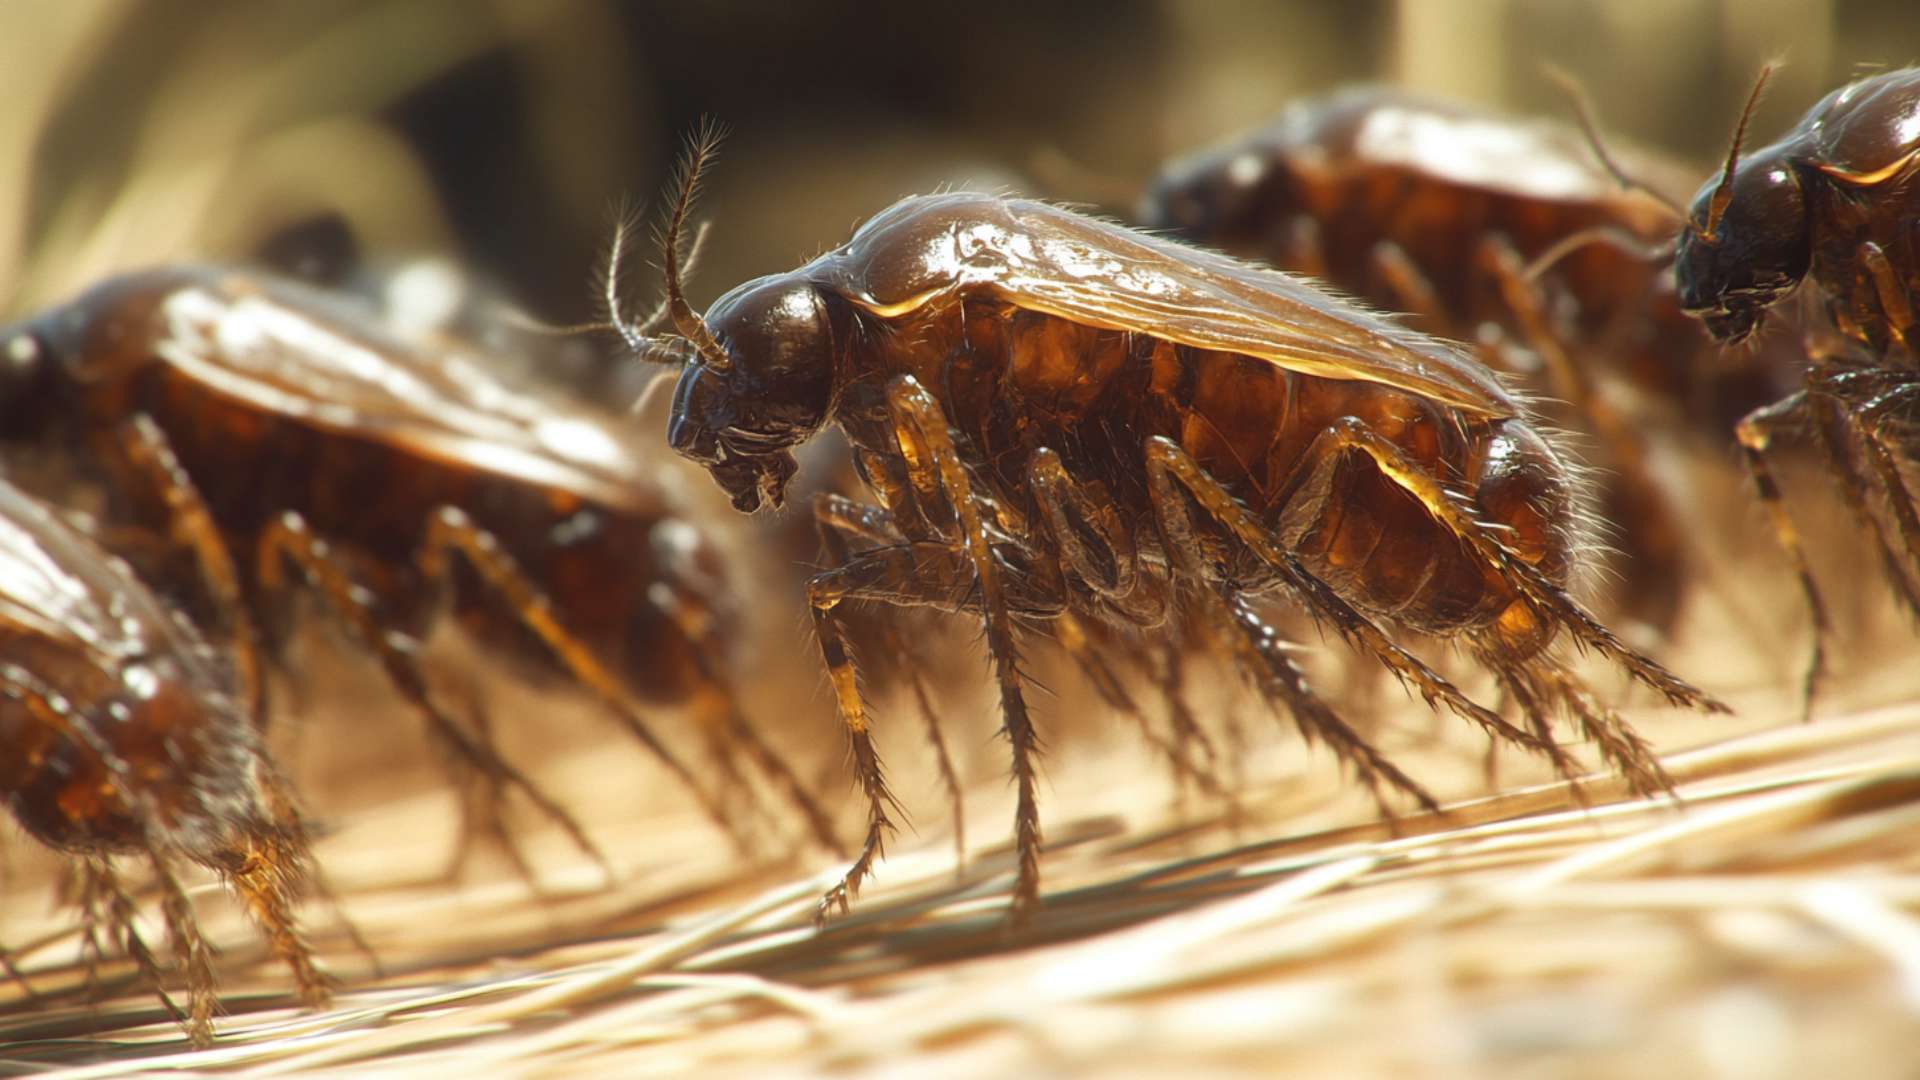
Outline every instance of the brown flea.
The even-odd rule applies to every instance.
[[[215,1001],[211,956],[177,873],[184,860],[216,871],[264,932],[274,951],[293,971],[302,996],[313,1005],[325,1003],[328,988],[298,930],[293,911],[310,873],[307,832],[250,716],[252,690],[239,665],[87,538],[35,500],[0,480],[0,682],[0,794],[25,830],[48,845],[84,860],[83,909],[89,913],[90,941],[104,925],[151,978],[161,973],[131,921],[131,906],[106,858],[124,853],[144,854],[161,888],[165,924],[190,988],[187,1012],[174,1011],[196,1044],[208,1044]]]
[[[1605,391],[1607,380],[1631,384],[1644,401],[1681,410],[1692,425],[1721,437],[1733,419],[1780,392],[1791,370],[1776,350],[1725,357],[1681,312],[1663,261],[1649,256],[1669,241],[1679,222],[1665,199],[1622,187],[1592,159],[1578,132],[1382,89],[1362,88],[1295,104],[1272,125],[1168,166],[1140,206],[1143,222],[1189,240],[1314,276],[1388,310],[1406,312],[1408,324],[1428,333],[1479,344],[1484,358],[1498,369],[1528,373],[1531,386],[1572,406],[1564,421],[1593,432],[1610,475],[1600,486],[1600,510],[1622,530],[1613,540],[1623,555],[1621,599],[1635,616],[1660,628],[1672,624],[1683,592],[1685,543],[1677,512],[1648,469],[1646,440]],[[1671,178],[1695,174],[1641,155],[1630,166],[1678,193]]]
[[[1041,203],[969,193],[907,198],[869,220],[848,242],[796,270],[741,284],[700,315],[695,347],[642,341],[647,357],[684,360],[668,435],[676,451],[705,466],[742,512],[781,504],[796,466],[792,449],[831,423],[853,443],[863,477],[881,501],[857,529],[874,543],[807,583],[814,623],[869,810],[863,850],[820,908],[842,907],[872,869],[891,827],[891,803],[839,612],[851,600],[972,612],[983,618],[1013,760],[1019,864],[1012,916],[1025,919],[1039,902],[1036,730],[1026,704],[1017,626],[1049,634],[1060,617],[1169,632],[1189,617],[1219,628],[1256,686],[1350,765],[1383,801],[1388,788],[1431,808],[1435,800],[1368,743],[1314,692],[1250,598],[1281,593],[1439,704],[1572,772],[1574,763],[1547,734],[1551,711],[1570,709],[1620,770],[1641,787],[1665,787],[1659,765],[1619,718],[1593,702],[1547,645],[1563,629],[1683,706],[1719,708],[1709,697],[1626,646],[1567,595],[1584,553],[1579,477],[1495,376],[1456,350],[1283,275]],[[1462,642],[1491,668],[1527,713],[1524,729],[1487,710],[1394,642],[1390,626]],[[672,221],[683,222],[695,176],[680,187]]]
[[[1915,350],[1920,288],[1920,68],[1908,68],[1857,81],[1828,95],[1780,140],[1743,156],[1741,142],[1767,73],[1763,73],[1740,120],[1724,170],[1698,192],[1677,243],[1676,272],[1680,304],[1729,346],[1749,340],[1773,307],[1806,280],[1815,288],[1821,322],[1807,340],[1810,369],[1802,389],[1748,414],[1736,428],[1756,490],[1802,584],[1813,623],[1813,645],[1803,686],[1809,709],[1824,663],[1828,620],[1805,554],[1768,460],[1776,438],[1802,424],[1810,428],[1839,481],[1841,494],[1880,552],[1898,598],[1920,614],[1920,518],[1904,472],[1920,460],[1920,366]]]
[[[696,710],[723,776],[736,776],[743,752],[798,806],[821,844],[834,844],[829,821],[788,766],[747,723],[728,675],[727,651],[740,615],[723,557],[711,538],[688,517],[624,418],[506,384],[483,356],[407,345],[323,292],[260,274],[184,265],[123,276],[0,337],[9,358],[7,411],[35,421],[12,426],[13,436],[92,446],[112,491],[129,516],[153,520],[160,505],[186,509],[189,544],[216,554],[229,571],[219,585],[247,625],[238,640],[281,643],[289,590],[311,587],[479,784],[484,808],[515,788],[597,859],[605,861],[568,810],[491,747],[484,716],[470,732],[428,686],[415,652],[449,597],[453,617],[494,653],[570,679],[590,691],[743,843],[740,808],[708,789],[641,717],[647,704],[686,704]],[[529,872],[512,839],[489,811],[469,818]]]

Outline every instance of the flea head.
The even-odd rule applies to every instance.
[[[724,296],[710,308],[703,319],[721,356],[704,356],[684,369],[675,391],[668,440],[677,453],[706,466],[738,510],[752,512],[764,506],[780,507],[797,464],[790,449],[808,439],[825,423],[832,405],[836,349],[833,319],[820,290],[794,274],[781,274],[748,282]]]
[[[1809,271],[1811,255],[1811,224],[1801,176],[1794,157],[1803,131],[1799,130],[1743,159],[1742,148],[1751,117],[1773,70],[1770,65],[1762,69],[1739,120],[1723,170],[1697,193],[1677,242],[1675,272],[1678,297],[1682,309],[1701,319],[1715,339],[1730,345],[1743,341],[1757,329],[1767,309],[1793,289]],[[1809,115],[1808,121],[1828,108],[1825,102]]]
[[[1771,147],[1739,163],[1728,175],[1709,181],[1696,196],[1678,242],[1675,269],[1679,302],[1685,311],[1701,319],[1715,339],[1730,344],[1744,340],[1758,328],[1766,309],[1789,293],[1809,271],[1810,231],[1805,197],[1799,174],[1785,154]]]

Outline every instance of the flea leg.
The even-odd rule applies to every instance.
[[[1150,748],[1163,759],[1176,786],[1183,789],[1189,786],[1208,797],[1230,806],[1235,802],[1233,794],[1217,775],[1218,753],[1209,736],[1197,724],[1177,696],[1177,684],[1164,685],[1170,708],[1171,739],[1154,731],[1144,711],[1135,702],[1079,617],[1067,612],[1054,620],[1055,638],[1086,675],[1101,699],[1130,720]],[[1145,647],[1130,644],[1119,647],[1124,658],[1140,670],[1153,671],[1152,657]]]
[[[1059,551],[1059,573],[1081,583],[1135,621],[1152,623],[1164,616],[1164,602],[1138,593],[1138,555],[1131,532],[1124,524],[1118,508],[1103,490],[1074,481],[1057,452],[1042,446],[1033,452],[1028,469],[1029,492]],[[1056,639],[1084,672],[1102,699],[1132,720],[1150,746],[1164,757],[1177,785],[1191,784],[1209,796],[1230,801],[1231,796],[1209,769],[1193,760],[1192,749],[1198,744],[1212,760],[1215,749],[1178,702],[1172,702],[1175,736],[1171,741],[1156,734],[1075,615],[1065,614],[1055,620]]]
[[[1306,569],[1275,535],[1179,446],[1160,436],[1147,441],[1149,483],[1170,551],[1194,551],[1190,523],[1179,510],[1173,483],[1186,488],[1207,512],[1259,558],[1280,573],[1287,586],[1308,611],[1331,626],[1355,648],[1373,655],[1435,708],[1443,702],[1458,715],[1482,728],[1491,738],[1512,743],[1546,756],[1562,769],[1572,767],[1564,752],[1550,741],[1518,728],[1474,701],[1438,673],[1390,640],[1387,634]],[[1302,467],[1329,467],[1332,458],[1322,436],[1310,449]],[[1316,451],[1326,463],[1316,465]]]
[[[1067,569],[1101,596],[1118,602],[1131,596],[1138,582],[1138,558],[1131,532],[1121,519],[1117,506],[1102,492],[1092,491],[1070,477],[1058,453],[1047,446],[1034,449],[1028,469],[1028,482],[1034,498],[1062,554]],[[1075,518],[1099,547],[1097,555],[1083,539]]]
[[[1193,599],[1205,607],[1240,661],[1242,670],[1273,700],[1283,701],[1306,739],[1321,739],[1366,783],[1385,813],[1394,812],[1383,796],[1382,782],[1410,797],[1428,810],[1438,810],[1438,802],[1420,785],[1386,759],[1347,724],[1308,686],[1304,674],[1285,653],[1284,643],[1230,584],[1217,581],[1211,592],[1197,592]],[[1169,440],[1155,436],[1147,445],[1149,491],[1168,554],[1182,578],[1203,589],[1207,579],[1218,577],[1199,564],[1191,517],[1177,484],[1193,495],[1203,508],[1285,576],[1292,578],[1298,564],[1197,462]]]
[[[1666,697],[1672,704],[1712,712],[1726,712],[1726,706],[1624,643],[1535,566],[1505,546],[1498,530],[1479,521],[1471,502],[1446,486],[1437,476],[1406,457],[1401,450],[1358,419],[1349,417],[1336,421],[1318,436],[1304,458],[1307,462],[1328,461],[1351,449],[1368,454],[1382,475],[1417,499],[1434,519],[1478,555],[1522,596],[1541,622],[1565,626],[1577,641],[1618,662],[1629,674]]]
[[[885,780],[883,767],[871,737],[870,720],[860,688],[853,654],[847,644],[841,606],[846,601],[876,600],[906,605],[931,601],[926,589],[932,577],[915,554],[916,546],[902,545],[860,553],[841,566],[817,574],[807,582],[807,592],[817,636],[846,734],[857,780],[868,802],[867,830],[859,853],[843,876],[821,899],[815,918],[822,921],[835,907],[844,913],[863,882],[870,876],[894,827],[890,813],[901,811]]]
[[[1435,333],[1450,323],[1437,290],[1428,276],[1400,245],[1384,240],[1375,244],[1370,253],[1370,260],[1374,270],[1393,297],[1392,309],[1417,316],[1425,322],[1422,328]]]
[[[428,530],[415,559],[428,584],[442,589],[451,587],[451,556],[458,554],[531,632],[536,634],[574,679],[593,693],[630,734],[651,752],[700,803],[710,817],[744,849],[748,846],[744,828],[723,802],[705,790],[690,770],[640,717],[619,679],[595,657],[589,648],[563,626],[547,598],[492,535],[457,507],[441,506],[431,515]],[[668,611],[684,623],[692,613]],[[765,747],[749,726],[750,742]]]
[[[1870,458],[1876,457],[1871,446],[1857,443],[1862,425],[1851,416],[1863,394],[1861,382],[1882,383],[1894,373],[1880,370],[1851,370],[1824,377],[1810,376],[1804,416],[1809,417],[1827,464],[1838,482],[1838,489],[1860,531],[1872,538],[1890,583],[1896,588],[1897,598],[1909,611],[1920,613],[1920,595],[1908,579],[1897,546],[1887,533],[1887,524],[1874,512],[1868,495],[1876,491],[1891,505],[1905,480],[1886,490],[1879,477],[1866,473],[1855,459],[1856,450]],[[1883,393],[1872,400],[1885,399]]]
[[[1911,461],[1910,450],[1888,432],[1888,423],[1896,407],[1912,401],[1920,387],[1911,374],[1902,373],[1906,379],[1857,407],[1845,407],[1844,412],[1848,427],[1872,465],[1905,552],[1905,560],[1891,557],[1891,544],[1882,541],[1889,554],[1889,570],[1910,610],[1920,614],[1920,597],[1916,597],[1910,573],[1920,572],[1920,517],[1916,516],[1913,495],[1900,468],[1900,461]]]
[[[1809,613],[1812,633],[1810,653],[1802,680],[1802,716],[1810,716],[1817,685],[1825,667],[1825,644],[1831,625],[1824,601],[1812,574],[1803,544],[1767,457],[1776,427],[1803,414],[1808,400],[1804,390],[1771,405],[1754,410],[1738,423],[1735,433],[1758,498],[1767,513],[1777,540],[1799,580]],[[1857,500],[1859,492],[1849,489],[1848,499]]]
[[[1221,587],[1218,610],[1229,619],[1236,630],[1244,667],[1270,697],[1285,701],[1305,739],[1322,739],[1342,760],[1350,763],[1384,813],[1394,816],[1381,784],[1412,796],[1426,811],[1439,813],[1439,803],[1427,790],[1398,768],[1333,711],[1306,682],[1305,674],[1287,654],[1287,645],[1274,628],[1265,622],[1240,592]]]
[[[190,899],[169,863],[159,851],[149,849],[150,860],[162,897],[162,912],[171,948],[177,961],[186,973],[189,1007],[186,1026],[189,1037],[196,1047],[204,1049],[213,1044],[212,1019],[217,1007],[216,982],[213,967],[211,947],[200,930]]]
[[[900,607],[929,608],[951,613],[980,611],[979,595],[973,587],[974,569],[965,552],[943,542],[901,543],[855,553],[841,566],[816,574],[807,584],[810,608],[842,722],[850,741],[850,754],[868,805],[868,828],[861,848],[843,878],[823,897],[816,915],[823,920],[834,908],[844,911],[883,853],[885,841],[893,831],[892,813],[901,810],[888,788],[871,735],[871,719],[860,689],[860,679],[846,634],[844,603],[877,602]],[[1031,598],[1039,614],[1056,615],[1055,607],[1041,604],[1047,597]]]
[[[258,729],[265,730],[267,718],[258,636],[245,604],[234,559],[198,489],[177,458],[161,429],[148,415],[137,414],[120,429],[120,455],[165,502],[172,540],[191,551],[233,651],[244,707]]]
[[[534,870],[522,846],[507,827],[503,813],[504,791],[497,778],[483,769],[473,768],[463,760],[454,763],[461,773],[457,782],[461,802],[460,829],[443,876],[449,882],[455,881],[475,850],[487,842],[496,845],[522,879],[531,884],[537,882]],[[452,681],[448,694],[457,697],[473,729],[475,742],[497,753],[492,716],[482,697],[481,688],[470,678],[462,677]]]
[[[1682,584],[1686,530],[1680,526],[1672,499],[1654,479],[1646,441],[1636,426],[1612,406],[1596,388],[1588,371],[1567,350],[1550,322],[1538,284],[1527,277],[1524,260],[1505,238],[1493,237],[1483,242],[1477,253],[1479,265],[1495,282],[1508,309],[1514,314],[1527,345],[1541,358],[1555,395],[1568,402],[1602,444],[1611,475],[1605,478],[1609,500],[1623,511],[1626,553],[1636,560],[1635,580],[1640,594],[1659,604]],[[1675,606],[1667,606],[1655,620],[1663,628],[1673,618]]]
[[[817,532],[830,560],[836,565],[850,554],[849,537],[863,541],[873,546],[899,544],[905,537],[887,508],[858,501],[836,493],[822,492],[814,497],[813,510]]]
[[[252,831],[244,838],[244,848],[235,854],[235,865],[222,871],[230,886],[238,893],[252,918],[261,928],[276,956],[292,971],[304,1002],[313,1009],[326,1008],[331,998],[331,982],[315,963],[293,913],[293,906],[315,882],[307,830],[284,779],[263,760],[263,794],[274,826]],[[349,936],[361,950],[373,956],[356,928],[347,923]]]
[[[504,786],[518,788],[540,811],[562,828],[577,846],[611,876],[609,863],[576,820],[527,776],[468,733],[434,701],[413,652],[417,645],[403,636],[384,629],[365,592],[355,587],[343,562],[324,540],[314,534],[302,516],[288,511],[263,530],[258,543],[256,578],[268,595],[282,594],[302,583],[317,590],[333,614],[380,663],[397,691],[426,721],[429,732],[463,760]],[[299,581],[289,580],[288,564],[298,569]]]
[[[1001,575],[966,469],[957,451],[946,420],[933,396],[911,376],[900,376],[888,386],[888,402],[899,447],[917,491],[923,493],[937,481],[960,525],[960,538],[972,566],[981,601],[988,646],[994,662],[1003,715],[1003,729],[1011,745],[1016,796],[1016,843],[1019,863],[1010,912],[1012,923],[1023,923],[1039,902],[1039,853],[1042,840],[1038,813],[1034,759],[1039,749],[1024,697],[1008,602]]]
[[[895,673],[904,672],[947,795],[954,826],[956,864],[965,864],[965,823],[962,785],[940,725],[940,719],[924,672],[915,659],[896,622],[882,619],[871,627],[879,636],[879,646]],[[873,545],[899,545],[904,538],[893,511],[824,491],[814,499],[815,524],[830,567],[844,565],[854,556],[847,539],[853,537]]]
[[[1888,332],[1894,344],[1905,351],[1911,351],[1913,330],[1916,324],[1916,316],[1912,300],[1900,276],[1893,268],[1883,249],[1876,242],[1866,241],[1859,246],[1859,255],[1873,280]]]
[[[211,979],[210,968],[191,978],[189,1010],[183,1013],[164,990],[164,975],[160,963],[138,929],[137,906],[105,858],[89,857],[84,860],[80,893],[89,962],[88,980],[91,987],[96,977],[92,966],[104,952],[99,940],[100,928],[119,938],[121,949],[152,987],[164,1010],[185,1029],[194,1047],[204,1049],[213,1045],[211,1018],[215,1005],[211,987],[204,982]],[[170,904],[167,916],[176,952],[190,951],[198,933],[190,907],[185,909],[185,926],[173,926],[173,919],[182,910]],[[165,866],[156,858],[153,863],[157,878],[167,876]],[[198,959],[208,961],[204,944],[201,940]],[[207,1000],[197,997],[204,986]],[[179,894],[177,882],[172,892]]]
[[[703,684],[698,703],[708,729],[719,732],[727,745],[738,745],[793,808],[799,812],[815,842],[836,855],[844,855],[844,846],[835,834],[830,817],[782,755],[749,722],[734,689],[714,662],[722,647],[705,627],[709,622],[691,598],[661,587],[650,591],[649,600],[664,608],[693,646],[692,652]],[[656,591],[670,594],[657,597],[651,594]]]

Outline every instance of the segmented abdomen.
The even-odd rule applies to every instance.
[[[1503,540],[1557,583],[1567,580],[1573,564],[1578,521],[1573,485],[1561,460],[1525,417],[1486,417],[1381,383],[1312,377],[1238,354],[1189,348],[1143,334],[1092,327],[1033,311],[968,305],[963,322],[953,311],[924,311],[894,327],[892,365],[943,391],[944,404],[1004,506],[1025,508],[1025,467],[1034,448],[1051,446],[1081,483],[1098,482],[1118,503],[1144,551],[1159,545],[1145,479],[1145,440],[1163,434],[1185,449],[1300,556],[1302,564],[1362,611],[1429,633],[1448,634],[1481,627],[1500,619],[1518,600],[1510,587],[1445,528],[1414,495],[1385,476],[1361,451],[1347,451],[1322,468],[1313,467],[1315,442],[1352,419],[1391,444],[1411,463],[1464,495],[1474,515],[1504,528]],[[1244,589],[1272,582],[1274,571],[1244,557],[1230,567]],[[1215,523],[1195,521],[1201,529],[1225,539]]]

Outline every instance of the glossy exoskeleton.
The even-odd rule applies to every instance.
[[[801,808],[822,842],[831,842],[830,824],[786,765],[747,725],[731,683],[726,657],[739,613],[720,549],[683,511],[668,479],[620,416],[542,396],[503,380],[481,356],[411,348],[318,291],[269,276],[203,267],[170,267],[115,278],[5,334],[7,438],[86,448],[130,517],[152,521],[157,506],[190,506],[213,524],[199,543],[236,568],[222,584],[253,624],[238,637],[283,642],[287,591],[309,584],[427,722],[429,731],[478,775],[489,798],[515,787],[597,856],[572,816],[477,734],[455,720],[425,679],[414,649],[450,596],[453,617],[494,654],[562,674],[589,690],[731,829],[740,809],[705,787],[639,716],[642,703],[688,704],[697,711],[731,780],[739,752],[750,754]],[[482,820],[516,857],[516,848],[495,820]]]
[[[1805,682],[1809,702],[1823,666],[1827,616],[1767,457],[1777,435],[1797,424],[1809,425],[1838,477],[1841,494],[1879,548],[1899,598],[1920,613],[1920,522],[1905,471],[1920,461],[1920,366],[1915,349],[1920,303],[1920,69],[1908,68],[1857,81],[1828,95],[1779,141],[1741,156],[1742,137],[1765,74],[1739,124],[1724,170],[1698,192],[1678,241],[1674,263],[1680,301],[1719,340],[1731,345],[1747,341],[1773,306],[1806,281],[1816,290],[1817,330],[1807,337],[1812,366],[1801,389],[1750,414],[1736,428],[1759,494],[1800,578],[1814,620],[1814,647]]]
[[[182,1020],[196,1043],[208,1042],[215,1003],[212,961],[178,872],[185,861],[216,871],[264,931],[274,951],[291,967],[308,1002],[324,1003],[328,990],[299,932],[292,910],[310,876],[307,834],[296,808],[253,723],[250,690],[233,658],[80,531],[10,484],[0,480],[0,795],[26,832],[59,851],[84,859],[88,877],[89,915],[116,928],[134,960],[155,976],[155,961],[130,921],[131,905],[114,881],[108,857],[123,854],[145,855],[160,886],[165,922],[189,984],[190,1004]]]
[[[1619,592],[1635,615],[1659,627],[1671,622],[1682,592],[1684,540],[1672,503],[1648,475],[1646,441],[1611,402],[1605,380],[1625,381],[1656,407],[1681,410],[1695,426],[1720,434],[1749,408],[1769,400],[1787,385],[1772,352],[1727,356],[1681,312],[1663,263],[1644,257],[1677,229],[1677,217],[1660,199],[1621,187],[1592,158],[1579,132],[1380,88],[1359,88],[1292,105],[1269,126],[1167,166],[1141,203],[1141,220],[1180,238],[1314,276],[1406,318],[1421,331],[1479,344],[1494,367],[1542,369],[1529,383],[1574,407],[1564,421],[1594,431],[1612,475],[1601,485],[1601,510],[1622,531],[1612,539],[1625,558]],[[1673,177],[1698,175],[1643,156],[1632,163],[1636,173],[1678,193]],[[1588,237],[1535,275],[1526,268],[1567,241]]]
[[[1574,767],[1549,734],[1550,714],[1564,704],[1613,764],[1644,789],[1667,781],[1644,742],[1589,694],[1547,646],[1564,629],[1684,706],[1718,707],[1701,692],[1625,646],[1567,594],[1584,558],[1581,481],[1497,377],[1454,349],[1274,272],[1040,203],[971,193],[908,198],[872,217],[849,241],[796,270],[743,283],[698,315],[686,301],[678,271],[679,234],[711,141],[696,142],[665,236],[666,303],[677,337],[631,335],[645,359],[682,363],[668,436],[676,451],[704,465],[740,511],[780,505],[796,468],[792,449],[831,423],[844,431],[879,505],[827,507],[831,526],[869,545],[807,583],[813,618],[869,809],[864,849],[820,908],[844,904],[870,870],[889,829],[888,796],[854,666],[839,625],[841,604],[861,600],[980,613],[995,670],[1017,792],[1015,919],[1038,903],[1037,739],[1023,690],[1015,621],[1043,632],[1059,617],[1165,630],[1194,614],[1220,629],[1255,686],[1336,751],[1381,798],[1385,785],[1432,807],[1433,799],[1318,698],[1252,601],[1282,593],[1418,689],[1494,734]],[[1485,709],[1395,643],[1390,626],[1446,638],[1472,649],[1522,706],[1524,729]]]

